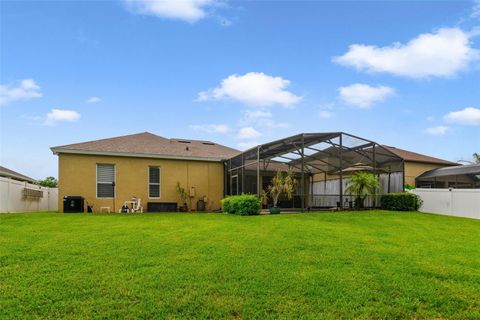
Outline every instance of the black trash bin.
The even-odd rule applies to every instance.
[[[206,210],[206,205],[204,200],[198,200],[196,206],[197,207],[197,211],[202,212]]]
[[[81,196],[65,196],[63,199],[63,209],[64,213],[82,213],[85,211],[84,206],[84,198]]]

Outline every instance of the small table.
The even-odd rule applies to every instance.
[[[102,213],[105,209],[107,213],[110,213],[110,207],[108,206],[103,206],[105,207],[100,207],[100,213]]]

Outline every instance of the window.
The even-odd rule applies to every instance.
[[[160,168],[158,167],[149,167],[149,181],[148,185],[149,193],[148,191],[149,197],[150,198],[160,198]]]
[[[111,164],[97,164],[97,198],[114,198],[115,194],[115,165]]]

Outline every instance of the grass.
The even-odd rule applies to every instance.
[[[406,318],[453,319],[480,319],[480,221],[424,214],[376,211],[372,212],[321,213],[244,217],[219,214],[139,214],[135,215],[39,214],[0,214],[0,319],[55,318],[110,318],[114,319],[159,318],[319,318],[402,319]]]

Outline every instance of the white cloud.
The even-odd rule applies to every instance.
[[[25,79],[20,81],[20,87],[12,87],[8,85],[0,85],[0,105],[5,105],[11,102],[21,100],[25,100],[42,97],[42,93],[40,92],[40,88],[33,79]]]
[[[417,78],[434,77],[445,77],[450,76],[464,69],[473,61],[479,59],[480,55],[478,50],[471,47],[470,38],[475,35],[471,33],[465,32],[458,28],[443,28],[431,33],[422,34],[405,44],[397,43],[384,47],[378,47],[373,45],[355,44],[351,45],[348,52],[341,56],[333,58],[333,61],[346,66],[350,66],[362,71],[383,72],[401,76]]]
[[[426,131],[428,134],[435,135],[443,135],[447,132],[448,128],[449,127],[443,126],[434,126],[436,127],[431,127],[426,129]]]
[[[239,130],[239,132],[237,136],[240,139],[252,139],[257,138],[261,136],[261,133],[252,127],[244,127]]]
[[[248,126],[254,124],[263,124],[268,121],[270,121],[273,115],[271,112],[263,110],[252,110],[247,109],[243,113],[242,117],[238,120],[238,125],[241,126]]]
[[[328,119],[333,117],[334,115],[334,113],[330,111],[326,110],[320,110],[319,115],[320,118],[324,119]]]
[[[49,113],[47,113],[44,123],[46,125],[54,125],[59,122],[75,122],[79,120],[80,119],[80,115],[78,112],[71,110],[52,109]]]
[[[476,0],[475,2],[474,0],[474,5],[472,9],[471,18],[480,18],[480,0]]]
[[[34,121],[37,121],[42,120],[42,117],[40,116],[22,115],[20,117],[23,119]]]
[[[222,124],[205,124],[203,125],[191,125],[190,128],[196,131],[202,131],[208,133],[226,133],[230,132],[230,128],[226,125]]]
[[[449,112],[449,113],[444,116],[444,120],[447,122],[456,124],[465,125],[480,125],[480,109],[472,107],[467,107],[462,110]]]
[[[270,118],[272,117],[272,113],[268,111],[260,110],[246,110],[244,114],[244,117],[248,119],[252,119],[253,120],[261,118]]]
[[[372,104],[384,101],[388,97],[395,93],[394,89],[386,86],[379,86],[375,87],[370,85],[357,83],[347,86],[341,87],[338,89],[339,93],[339,98],[346,103],[360,108],[369,108]]]
[[[190,23],[194,23],[206,17],[208,8],[218,3],[218,1],[212,0],[123,0],[129,10],[135,13],[147,15],[151,15],[163,18],[182,20]]]
[[[200,92],[197,99],[201,101],[210,100],[232,99],[251,106],[260,107],[264,107],[274,105],[281,105],[287,107],[292,106],[300,102],[302,98],[286,90],[291,81],[278,77],[269,76],[263,73],[252,72],[241,75],[234,74],[222,80],[220,86],[206,91]]]
[[[102,99],[98,97],[97,97],[93,96],[95,97],[90,97],[90,98],[86,100],[86,102],[91,104],[92,103],[97,103],[102,101]]]
[[[272,128],[285,128],[289,126],[287,123],[279,122],[273,119],[273,114],[270,112],[262,110],[246,110],[243,115],[238,121],[238,126],[249,126],[256,125],[254,126],[265,128],[265,127]]]
[[[240,150],[246,150],[254,147],[260,144],[256,141],[251,141],[249,142],[239,142],[237,145]]]
[[[260,120],[256,122],[257,124],[258,125],[262,127],[275,128],[288,128],[290,125],[287,123],[282,122],[278,122],[272,119],[258,119]]]

